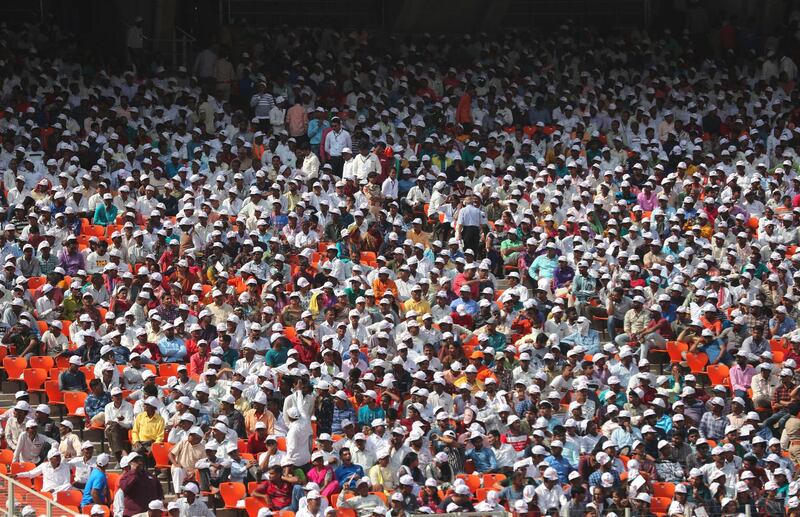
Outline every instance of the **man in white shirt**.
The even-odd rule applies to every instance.
[[[553,468],[548,466],[543,475],[543,480],[542,484],[535,488],[535,492],[537,499],[537,506],[546,512],[551,508],[560,509],[564,495],[563,489],[559,482],[558,472]]]
[[[133,405],[129,402],[123,399],[122,393],[122,389],[118,387],[113,387],[110,393],[113,400],[104,407],[105,423],[105,428],[104,432],[109,444],[110,451],[116,456],[118,461],[122,458],[127,440],[128,431],[132,429],[134,416],[133,413]]]
[[[334,117],[331,121],[331,131],[326,135],[324,143],[324,151],[328,156],[335,175],[341,177],[343,170],[344,159],[342,155],[344,148],[348,148],[352,147],[352,141],[349,132],[342,127],[341,121],[338,117]]]
[[[313,443],[313,432],[308,421],[302,418],[299,410],[295,407],[289,407],[285,413],[284,418],[288,424],[288,429],[286,437],[286,458],[290,464],[296,467],[304,467],[309,465],[311,461],[311,451]]]
[[[353,169],[355,176],[358,181],[363,180],[368,178],[370,172],[374,172],[379,175],[381,171],[380,163],[376,155],[370,152],[370,150],[368,142],[362,142],[359,146],[359,153],[354,156],[353,161],[354,162]]]
[[[416,185],[409,190],[407,196],[404,200],[406,204],[413,208],[421,206],[430,201],[431,193],[425,186],[426,179],[424,175],[420,175],[416,180]]]
[[[74,489],[70,484],[71,468],[66,462],[62,462],[61,454],[57,448],[52,448],[48,453],[48,460],[30,471],[18,473],[17,478],[32,478],[42,476],[43,480],[41,491],[54,494],[62,491]]]
[[[42,295],[36,299],[35,306],[35,313],[38,319],[43,321],[52,322],[60,317],[60,312],[57,305],[53,299],[53,286],[49,284],[42,285],[41,293]]]
[[[381,194],[384,198],[391,199],[398,199],[399,185],[397,178],[397,173],[395,169],[391,169],[389,173],[389,177],[384,180],[381,187]]]
[[[311,222],[305,218],[301,224],[301,231],[295,236],[294,245],[299,250],[306,248],[312,249],[312,251],[315,251],[319,242],[319,236],[316,231],[311,229]]]

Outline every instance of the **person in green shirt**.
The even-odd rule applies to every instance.
[[[74,321],[80,308],[82,307],[82,301],[81,284],[79,280],[74,280],[70,286],[70,290],[66,294],[62,303],[62,312],[61,317],[65,320]]]
[[[280,337],[272,343],[270,349],[265,356],[265,363],[271,367],[277,367],[285,364],[288,358],[288,351],[291,347],[290,341],[284,337]]]
[[[505,265],[516,265],[520,254],[525,249],[525,245],[520,240],[516,232],[514,230],[506,232],[505,237],[500,246],[500,252]]]
[[[487,320],[487,328],[486,335],[488,344],[497,352],[502,353],[506,346],[506,336],[503,334],[497,331],[497,326],[498,322],[494,317]]]
[[[362,288],[361,281],[359,277],[354,276],[350,280],[350,286],[344,289],[344,291],[348,299],[350,306],[355,307],[357,298],[364,296],[366,291]]]
[[[98,203],[93,216],[93,224],[98,225],[107,226],[114,223],[118,214],[118,209],[113,203],[113,196],[109,193],[105,193],[103,196],[103,203]]]
[[[219,346],[223,349],[223,353],[221,358],[223,362],[232,367],[239,358],[239,354],[237,350],[230,348],[231,340],[231,334],[223,334],[219,339]]]

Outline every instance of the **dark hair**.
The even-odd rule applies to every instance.
[[[156,384],[151,384],[143,386],[143,393],[147,396],[157,396],[158,394],[158,388]],[[98,380],[99,383],[99,379],[95,379],[91,382],[94,382],[94,380]]]
[[[90,380],[89,387],[92,388],[92,389],[99,385],[102,385],[102,381],[99,379],[97,378]]]
[[[417,453],[415,452],[410,452],[403,458],[402,465],[405,466],[410,467],[411,465],[414,461],[419,459]]]

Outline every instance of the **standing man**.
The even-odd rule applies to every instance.
[[[311,461],[311,452],[313,445],[314,438],[311,429],[310,422],[306,420],[297,407],[291,405],[284,414],[288,426],[286,442],[286,458],[296,467],[306,470],[310,467]]]
[[[473,251],[475,257],[479,258],[481,227],[488,222],[485,214],[479,207],[479,200],[477,196],[470,196],[465,201],[465,206],[459,210],[456,221],[455,238],[463,240],[463,250],[469,249]]]
[[[131,469],[123,474],[119,481],[119,488],[124,494],[124,498],[123,517],[129,517],[146,512],[151,501],[155,501],[163,499],[163,490],[160,481],[154,476],[146,470],[143,456],[133,453],[128,456],[131,465]]]
[[[143,58],[144,35],[143,34],[143,18],[140,16],[134,20],[134,24],[127,29],[126,42],[128,62],[136,67],[137,72],[141,71],[141,66]]]
[[[307,132],[309,121],[305,107],[301,103],[299,96],[295,98],[295,103],[286,111],[286,124],[289,135],[297,140],[298,145],[303,144],[308,140]]]
[[[329,161],[336,176],[341,177],[343,169],[344,161],[342,155],[344,148],[352,148],[352,141],[349,132],[342,127],[341,121],[338,117],[334,117],[331,121],[331,131],[326,135],[324,145],[325,154],[329,157]]]
[[[274,98],[268,91],[266,82],[260,81],[258,84],[258,92],[252,96],[250,103],[251,107],[254,108],[254,117],[258,119],[259,129],[266,134],[269,134],[270,123],[269,114],[271,110],[275,105]]]

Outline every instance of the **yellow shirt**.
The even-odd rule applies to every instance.
[[[430,313],[430,303],[423,298],[418,302],[411,299],[406,300],[403,304],[404,311],[407,312],[414,310],[418,315],[417,320],[421,323],[423,319],[423,315]]]
[[[250,404],[248,400],[244,397],[240,397],[234,404],[234,408],[244,415],[250,408]]]
[[[145,411],[135,417],[132,432],[132,442],[164,442],[165,424],[163,419],[158,413],[154,413],[153,418],[149,417]]]
[[[429,236],[427,232],[421,231],[418,233],[412,229],[407,231],[406,238],[411,240],[414,244],[421,243],[427,248],[429,247]]]

